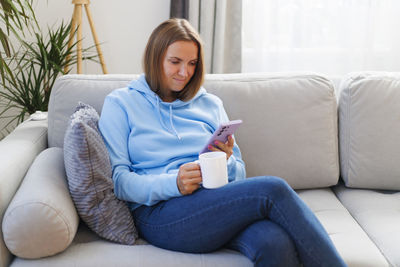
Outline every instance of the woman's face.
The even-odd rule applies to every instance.
[[[195,72],[196,67],[198,58],[198,50],[197,46],[194,42],[190,41],[176,41],[168,47],[163,60],[163,82],[167,92],[163,92],[163,100],[169,102],[175,100],[172,93],[181,91],[186,85],[190,80]]]

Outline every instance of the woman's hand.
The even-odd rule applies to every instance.
[[[229,158],[233,153],[234,142],[234,138],[230,134],[228,137],[228,141],[225,143],[219,141],[215,141],[215,145],[213,146],[209,145],[208,149],[211,151],[221,151],[225,152],[227,156],[227,161]]]
[[[202,182],[202,179],[201,172],[199,164],[193,162],[189,162],[180,166],[177,178],[177,182],[178,188],[181,194],[186,195],[191,194],[200,187],[200,182]]]

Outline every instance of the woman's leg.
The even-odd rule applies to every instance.
[[[151,207],[141,207],[133,211],[139,233],[152,244],[163,248],[186,252],[201,253],[213,251],[225,245],[239,233],[258,220],[269,219],[285,230],[294,242],[300,258],[305,266],[345,266],[333,245],[329,237],[315,216],[284,180],[274,177],[258,177],[230,183],[220,188],[211,190],[201,189],[190,195],[172,199],[157,204]]]
[[[261,267],[286,266],[291,267],[300,266],[300,265],[296,250],[293,242],[285,230],[270,220],[260,220],[250,225],[237,235],[233,240],[229,242],[228,247],[229,248],[236,250],[247,256],[254,263],[256,267]]]

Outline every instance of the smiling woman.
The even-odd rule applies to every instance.
[[[244,254],[258,266],[299,266],[301,262],[306,266],[327,266],[340,267],[345,266],[328,235],[313,213],[286,182],[279,177],[263,176],[246,179],[245,165],[242,159],[240,150],[233,137],[229,136],[226,142],[214,142],[209,149],[226,155],[226,167],[229,183],[211,190],[202,187],[203,174],[197,160],[201,150],[218,127],[229,120],[220,98],[208,92],[201,86],[204,78],[202,43],[193,27],[184,19],[170,19],[159,25],[151,35],[145,51],[144,62],[144,74],[124,88],[116,89],[105,98],[99,122],[99,128],[105,141],[111,161],[115,195],[128,203],[134,217],[139,235],[155,246],[180,252],[205,253],[228,247]]]
[[[191,98],[196,94],[203,82],[204,78],[204,61],[202,40],[199,35],[186,20],[172,19],[163,23],[152,32],[146,47],[143,58],[143,68],[146,75],[146,80],[152,90],[158,94],[164,101],[165,93],[168,97],[165,101],[172,101],[176,99],[187,100]],[[183,84],[183,88],[177,89]]]
[[[163,62],[163,70],[162,99],[167,102],[173,102],[176,98],[175,94],[180,92],[188,83],[194,74],[197,63],[198,48],[195,42],[188,41],[177,41],[169,46],[166,52]]]

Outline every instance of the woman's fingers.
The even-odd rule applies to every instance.
[[[228,139],[228,146],[233,148],[234,144],[234,139],[231,134],[230,136],[229,134]]]
[[[185,195],[193,193],[194,191],[198,189],[200,185],[199,185],[202,180],[200,168],[198,164],[196,163],[186,163],[181,166],[179,170],[177,178],[177,182],[178,188],[181,193]]]
[[[227,155],[227,159],[229,159],[229,158],[233,153],[234,140],[232,136],[230,134],[228,137],[228,141],[225,143],[219,141],[215,141],[214,146],[211,146],[211,145],[207,148],[211,151],[222,151],[226,153]]]
[[[180,166],[180,170],[186,172],[191,172],[200,171],[200,167],[198,163],[193,162],[189,162],[189,163],[184,164]]]

